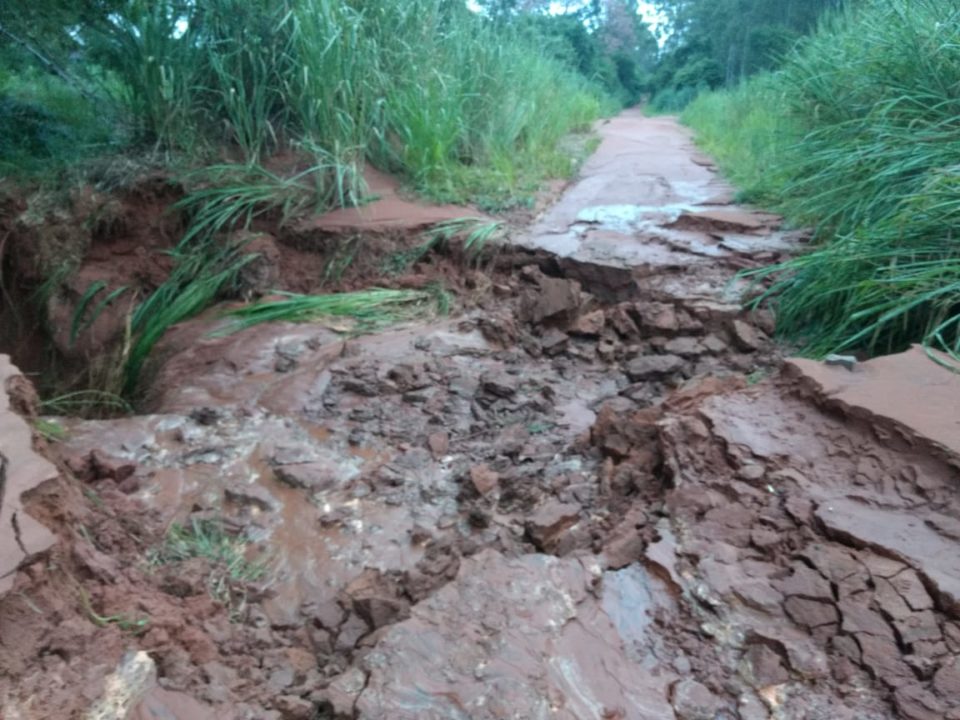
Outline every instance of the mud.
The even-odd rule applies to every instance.
[[[803,238],[779,231],[776,218],[730,204],[731,193],[674,122],[627,112],[601,128],[602,146],[562,197],[480,271],[457,271],[451,259],[427,258],[403,282],[448,276],[459,296],[456,316],[355,337],[335,325],[273,324],[219,337],[217,312],[173,328],[157,350],[144,416],[95,421],[64,418],[65,439],[35,447],[55,463],[6,489],[2,504],[55,533],[54,545],[11,557],[10,591],[0,599],[0,709],[2,717],[527,719],[768,720],[960,718],[960,474],[960,379],[918,350],[847,367],[779,359],[770,316],[742,312],[736,270],[790,253]],[[165,564],[152,560],[173,524],[213,520],[268,569],[264,578],[231,580],[212,594],[213,564],[198,557]],[[31,404],[22,379],[5,380],[14,410],[0,415],[18,428],[16,467],[22,478]],[[276,242],[263,271],[289,285],[307,277],[285,269],[310,248]]]

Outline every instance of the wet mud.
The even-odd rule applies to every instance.
[[[54,534],[38,560],[13,556],[0,606],[0,715],[13,718],[62,717],[340,719],[855,720],[960,718],[960,424],[960,379],[917,350],[848,367],[782,359],[771,339],[772,317],[743,312],[736,271],[795,251],[803,235],[782,232],[774,217],[730,204],[732,194],[674,121],[627,112],[600,128],[602,144],[575,184],[480,271],[463,271],[455,316],[354,337],[322,324],[272,324],[221,337],[216,314],[173,328],[160,346],[143,416],[98,421],[62,419],[66,437],[53,445],[34,437],[35,452],[54,461],[59,472],[34,472],[2,497]],[[232,580],[211,594],[211,566],[198,558],[163,564],[149,561],[174,524],[214,520],[268,568],[264,577]],[[16,378],[0,420],[28,430],[34,407]],[[412,271],[422,277],[451,270],[436,258]]]

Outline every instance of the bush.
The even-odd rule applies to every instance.
[[[51,162],[57,165],[89,155],[109,143],[114,130],[110,123],[110,114],[96,111],[77,89],[51,75],[28,69],[0,77],[0,127],[4,128],[0,136],[0,173],[11,172],[38,171]]]

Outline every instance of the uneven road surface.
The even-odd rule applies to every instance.
[[[70,421],[58,455],[108,510],[86,518],[68,553],[99,617],[150,617],[149,630],[131,635],[113,625],[97,630],[57,599],[57,573],[46,565],[18,578],[19,595],[0,602],[0,627],[29,617],[33,630],[2,641],[17,684],[0,680],[0,715],[11,717],[81,716],[102,687],[125,701],[132,717],[411,720],[960,720],[960,379],[917,350],[848,367],[778,359],[769,315],[741,311],[736,271],[777,260],[802,238],[779,230],[776,217],[732,205],[732,192],[675,121],[628,111],[600,128],[602,144],[561,198],[470,281],[484,297],[463,317],[351,338],[323,325],[273,324],[213,339],[209,319],[186,324],[167,337],[150,395],[152,415],[104,421]],[[186,564],[144,570],[142,542],[189,518],[219,517],[269,559],[269,588],[246,587],[226,614],[209,600],[203,569]],[[66,691],[80,681],[92,688],[82,697]],[[128,649],[151,668],[138,675]]]

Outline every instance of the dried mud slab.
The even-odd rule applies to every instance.
[[[661,442],[673,487],[665,498],[687,594],[709,624],[717,652],[768,700],[774,717],[960,718],[957,665],[960,653],[957,596],[960,504],[957,456],[948,451],[960,438],[957,432],[924,423],[911,427],[911,407],[890,405],[903,386],[938,394],[930,410],[960,407],[960,378],[916,350],[862,364],[852,371],[795,361],[781,383],[689,397],[661,422]],[[815,708],[833,694],[829,716]]]
[[[0,597],[12,588],[16,570],[44,553],[55,543],[55,538],[50,531],[24,510],[24,496],[39,486],[57,477],[57,468],[32,449],[32,432],[27,419],[21,413],[35,412],[35,395],[29,383],[10,362],[9,356],[0,355]]]

